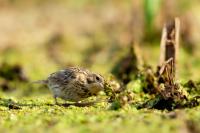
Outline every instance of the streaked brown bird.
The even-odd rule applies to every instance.
[[[70,67],[65,69],[64,69],[51,74],[50,75],[47,79],[34,82],[35,83],[39,83],[47,85],[50,90],[52,93],[56,103],[57,105],[57,98],[59,98],[63,99],[67,101],[78,102],[88,97],[97,95],[100,91],[104,90],[104,79],[101,75],[91,72],[88,70],[76,67]]]

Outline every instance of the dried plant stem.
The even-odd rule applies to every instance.
[[[180,22],[179,18],[175,18],[174,20],[169,22],[166,24],[165,25],[162,32],[161,44],[160,51],[160,61],[159,66],[160,66],[165,62],[171,58],[173,59],[173,63],[172,68],[173,66],[172,70],[173,70],[171,74],[175,77],[176,69],[177,60],[178,56],[179,46],[180,27]]]

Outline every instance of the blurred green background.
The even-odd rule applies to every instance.
[[[49,91],[42,86],[29,84],[33,81],[46,78],[51,73],[69,66],[81,66],[106,76],[110,74],[112,69],[121,58],[127,55],[131,44],[135,43],[139,44],[143,62],[147,65],[151,65],[155,70],[159,60],[159,48],[162,30],[163,26],[165,22],[179,16],[181,23],[181,32],[180,51],[178,59],[178,81],[185,82],[191,79],[200,82],[200,17],[199,13],[200,9],[200,0],[195,0],[191,1],[187,0],[96,0],[0,0],[0,104],[0,132],[61,132],[65,131],[72,132],[132,132],[132,131],[139,132],[180,132],[199,131],[198,126],[200,116],[199,111],[199,107],[191,109],[180,110],[172,112],[145,109],[139,110],[130,107],[117,111],[108,110],[108,103],[100,103],[91,107],[80,108],[72,106],[68,108],[57,106],[51,106],[48,104],[53,103],[53,99]],[[19,109],[13,105],[14,102],[20,105]],[[141,83],[135,83],[140,86]]]
[[[147,64],[156,66],[159,58],[159,49],[162,27],[167,20],[177,17],[181,18],[181,38],[180,69],[180,75],[189,78],[197,80],[200,79],[197,73],[200,66],[199,55],[200,31],[199,2],[198,0],[190,1],[185,0],[177,1],[170,0],[166,1],[158,0],[98,0],[59,0],[55,1],[51,0],[2,0],[0,4],[0,63],[16,64],[20,65],[28,77],[32,80],[40,79],[46,77],[49,73],[68,66],[82,66],[104,74],[109,73],[112,67],[119,58],[125,54],[132,39],[140,45],[144,60]]]

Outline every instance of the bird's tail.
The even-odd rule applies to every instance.
[[[37,81],[30,82],[33,83],[36,84],[34,83],[39,84],[47,84],[47,80],[39,80]]]

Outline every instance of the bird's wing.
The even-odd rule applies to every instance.
[[[73,79],[74,74],[74,70],[72,69],[63,69],[65,70],[61,70],[57,72],[53,73],[48,77],[48,81],[58,84],[64,84],[65,82],[65,84],[69,82],[71,79],[72,77]]]

